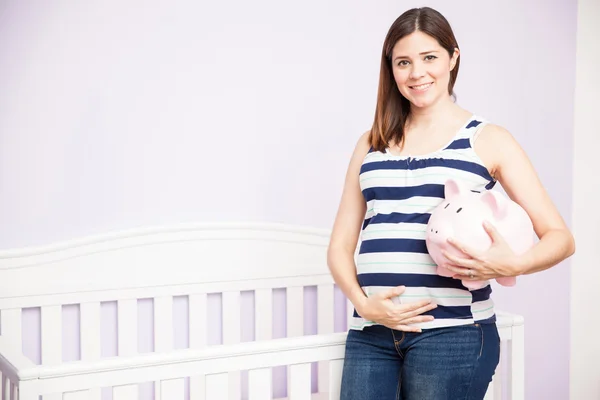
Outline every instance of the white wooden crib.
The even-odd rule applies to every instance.
[[[102,399],[127,400],[150,398],[167,400],[190,399],[222,400],[287,398],[292,399],[338,399],[344,350],[347,317],[352,311],[331,278],[325,261],[329,231],[274,224],[203,224],[129,231],[81,239],[44,247],[0,251],[0,363],[2,400],[59,400]],[[523,319],[519,316],[499,313],[499,325],[502,342],[502,360],[486,399],[524,399],[524,352]],[[64,332],[67,326],[63,317],[66,307],[76,307],[79,359],[63,361]],[[31,334],[24,324],[23,314],[39,312],[39,361],[23,354],[29,344],[22,339]],[[118,353],[105,356],[102,324],[114,324]],[[152,324],[148,330],[139,326],[139,305],[142,300],[152,303]],[[183,347],[174,345],[174,331],[184,329],[189,338]],[[152,350],[139,353],[138,339],[151,334]],[[115,305],[115,321],[102,318],[104,306]],[[185,317],[175,317],[174,304],[185,300]],[[219,343],[210,343],[209,337],[216,331],[223,332]],[[152,391],[144,395],[140,388],[149,383]],[[277,320],[278,310],[284,310],[284,319]],[[274,336],[277,329],[284,332]]]

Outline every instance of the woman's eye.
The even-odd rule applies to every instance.
[[[406,60],[402,60],[397,63],[398,66],[406,66],[410,63]],[[429,55],[425,56],[425,58],[426,61],[431,61],[437,58],[436,56],[432,55]]]

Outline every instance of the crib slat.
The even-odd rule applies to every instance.
[[[495,379],[492,381],[493,393],[492,399],[497,400],[502,400],[503,396],[502,384],[502,380],[498,379]]]
[[[317,324],[318,334],[328,334],[334,332],[334,284],[324,284],[317,287]],[[318,363],[318,391],[323,393],[328,391],[329,385],[329,361],[322,361]]]
[[[193,294],[189,295],[189,348],[201,348],[206,346],[207,340],[207,296],[204,292],[200,294]]]
[[[3,379],[3,384],[6,386],[4,386],[1,394],[2,394],[4,400],[5,399],[10,400],[11,398],[11,392],[13,389],[11,382],[8,378],[4,376],[2,379]],[[1,390],[2,388],[2,387],[0,387]]]
[[[241,397],[242,386],[241,375],[241,371],[232,371],[228,373],[229,379],[228,388],[229,386],[229,400],[239,400]],[[223,397],[223,400],[227,400],[227,397]]]
[[[43,365],[61,364],[62,360],[62,306],[59,305],[55,306],[47,306],[41,307],[41,360]]]
[[[4,400],[10,400],[11,398],[11,381],[4,375],[0,373],[0,392],[1,390],[0,397]]]
[[[206,346],[207,342],[207,297],[206,293],[189,294],[189,348],[201,348]],[[206,387],[205,376],[190,376],[190,400],[205,400],[205,393]]]
[[[304,288],[301,286],[286,287],[286,321],[287,337],[295,337],[304,335]],[[287,374],[287,379],[288,387],[291,387],[292,374],[291,373],[291,366],[286,366]]]
[[[229,383],[229,375],[226,373],[219,373],[221,374],[206,375],[206,400],[225,400],[230,398]]]
[[[524,376],[525,372],[524,367],[524,326],[512,326],[511,339],[509,342],[510,352],[510,383],[511,391],[510,398],[516,400],[521,400],[525,398],[525,393]]]
[[[504,361],[502,356],[503,350],[505,347],[503,343],[501,343],[501,356],[497,367],[495,373],[492,378],[493,395],[492,399],[497,400],[502,400],[503,391],[502,386],[504,379],[506,375],[504,371]]]
[[[132,400],[138,398],[138,384],[133,384],[131,385],[127,385],[117,386],[113,387],[113,400]]]
[[[62,400],[86,400],[90,399],[91,394],[90,390],[80,390],[82,391],[70,392],[63,393]]]
[[[62,305],[53,305],[51,306],[45,306],[41,307],[41,360],[43,365],[56,365],[62,362]],[[42,395],[42,400],[61,400],[63,396],[59,393],[52,393]]]
[[[137,320],[138,316],[137,309],[137,299],[123,299],[118,301],[118,355],[123,356],[134,355],[137,351]]]
[[[223,324],[222,328],[223,344],[236,344],[241,342],[241,321],[240,300],[241,296],[239,291],[222,292],[222,316]],[[229,395],[231,399],[239,399],[241,396],[241,374],[239,371],[229,372]]]
[[[248,388],[249,400],[271,400],[272,392],[272,379],[271,368],[263,368],[259,369],[249,370],[249,377]]]
[[[272,338],[273,326],[273,314],[272,289],[257,289],[255,292],[255,340],[268,340]]]
[[[341,387],[343,364],[343,359],[341,360],[331,360],[329,363],[329,380],[330,384],[329,395],[328,400],[339,400],[341,395]]]
[[[155,352],[166,352],[173,349],[173,301],[171,296],[160,296],[154,298],[154,330],[155,334],[154,349]],[[160,382],[155,382],[154,387],[155,395],[155,399],[160,399],[162,394],[167,393],[166,398],[163,394],[162,399],[175,399],[178,397],[168,394],[170,390],[176,389],[170,382],[165,382],[166,393],[163,389],[163,384]]]
[[[156,399],[167,400],[183,400],[185,395],[184,392],[184,378],[176,378],[178,379],[162,380],[158,386],[160,386],[160,397],[157,396]]]
[[[302,336],[304,333],[304,297],[303,295],[304,287],[287,287],[286,292],[287,337],[291,337]]]
[[[12,397],[8,397],[7,399],[12,399],[16,400],[19,399],[19,391],[17,385],[13,383],[9,383],[9,393],[12,393]]]
[[[22,324],[21,309],[4,309],[0,311],[0,322],[1,332],[2,336],[8,338],[9,342],[13,344],[15,348],[22,349]]]
[[[101,306],[99,302],[80,303],[80,332],[81,360],[88,361],[98,360],[101,355],[101,328],[100,324],[101,318]],[[88,390],[85,398],[88,400],[101,400],[101,388],[93,388]]]
[[[9,390],[9,394],[10,392],[12,393],[12,397],[8,397],[7,399],[18,399],[19,394],[18,389],[18,387],[13,383],[8,382]]]
[[[303,364],[299,364],[291,365],[289,369],[290,370],[289,385],[289,396],[290,400],[310,400],[311,394],[311,363],[305,363]]]
[[[173,301],[171,296],[162,296],[154,298],[154,329],[155,335],[154,352],[165,352],[173,349]]]
[[[204,375],[198,376],[190,376],[190,387],[189,389],[190,393],[190,400],[205,400],[206,388],[206,379]]]
[[[100,324],[101,316],[101,307],[99,302],[92,302],[88,303],[80,303],[80,327],[81,359],[85,361],[91,361],[99,359],[101,354],[101,328]]]

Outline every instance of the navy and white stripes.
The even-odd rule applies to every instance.
[[[422,329],[467,324],[479,321],[495,319],[490,286],[469,292],[458,280],[437,275],[435,263],[429,255],[425,243],[425,231],[431,212],[444,200],[444,182],[450,178],[459,179],[472,190],[479,192],[493,188],[495,181],[473,149],[473,135],[485,124],[485,120],[474,115],[462,127],[451,142],[438,151],[422,156],[412,157],[394,155],[388,152],[371,151],[365,156],[360,172],[360,185],[367,206],[356,263],[359,283],[367,295],[396,286],[405,285],[407,290],[395,302],[406,303],[430,298],[438,304],[437,308],[427,313],[435,317],[434,321],[418,324]],[[360,329],[374,323],[361,318],[355,311],[351,329]]]

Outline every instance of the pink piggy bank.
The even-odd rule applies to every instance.
[[[445,267],[450,261],[442,255],[442,249],[454,255],[465,257],[465,255],[448,243],[447,239],[451,237],[479,251],[486,251],[491,246],[491,239],[483,227],[483,221],[487,220],[492,224],[516,254],[522,254],[532,247],[535,239],[533,225],[528,215],[523,208],[506,196],[499,192],[490,190],[480,193],[473,192],[461,186],[457,181],[450,179],[445,184],[444,193],[445,199],[432,213],[427,226],[426,243],[429,254],[437,265],[437,273],[442,276],[450,277],[456,274]],[[486,281],[463,280],[461,284],[470,289],[478,289],[487,285]],[[516,284],[516,277],[505,277],[496,279],[498,283],[504,286],[512,286]]]

